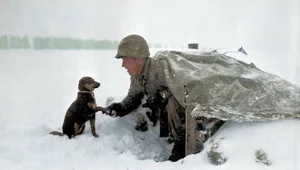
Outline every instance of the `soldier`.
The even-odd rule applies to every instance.
[[[185,109],[176,99],[169,88],[164,75],[164,67],[161,61],[157,59],[149,58],[150,54],[148,45],[145,39],[138,35],[129,35],[122,39],[119,44],[117,54],[114,58],[122,59],[122,65],[127,71],[131,77],[131,84],[127,95],[123,101],[118,103],[114,103],[106,108],[110,110],[109,115],[124,116],[128,114],[132,111],[138,108],[141,103],[142,98],[145,96],[153,98],[155,104],[161,108],[165,108],[168,112],[161,112],[167,114],[168,124],[167,129],[169,126],[170,134],[173,138],[174,146],[171,155],[169,158],[170,161],[176,161],[186,156],[186,155],[200,152],[203,148],[202,141],[196,140],[199,136],[197,132],[197,124],[196,119],[185,113]]]

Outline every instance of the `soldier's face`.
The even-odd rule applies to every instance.
[[[128,73],[130,74],[128,75],[134,76],[132,75],[137,75],[141,73],[141,67],[139,61],[138,63],[138,59],[130,57],[122,57],[122,67],[126,68]]]

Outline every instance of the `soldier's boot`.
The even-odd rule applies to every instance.
[[[170,156],[168,160],[174,162],[175,162],[185,157],[185,141],[183,140],[180,141],[176,140],[175,142],[174,140],[174,145]]]

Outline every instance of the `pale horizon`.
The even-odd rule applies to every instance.
[[[142,34],[150,43],[156,43],[167,44],[171,46],[179,47],[194,42],[198,42],[200,47],[225,48],[236,48],[242,45],[251,49],[274,50],[282,48],[288,51],[295,50],[294,47],[299,46],[299,39],[300,3],[294,0],[283,1],[277,0],[252,1],[248,0],[244,1],[232,0],[228,2],[213,0],[214,1],[202,0],[198,1],[188,0],[183,2],[178,0],[174,1],[167,0],[163,1],[156,0],[150,1],[125,0],[121,1],[114,0],[112,1],[104,0],[98,1],[92,0],[84,1],[74,0],[57,1],[49,0],[31,0],[27,1],[14,0],[0,2],[0,21],[2,25],[0,29],[0,35],[7,34],[35,36],[71,37],[100,39],[119,40],[129,34]]]

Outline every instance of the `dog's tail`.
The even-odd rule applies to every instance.
[[[60,132],[56,131],[53,131],[49,134],[53,135],[62,136],[64,136],[64,134]]]

